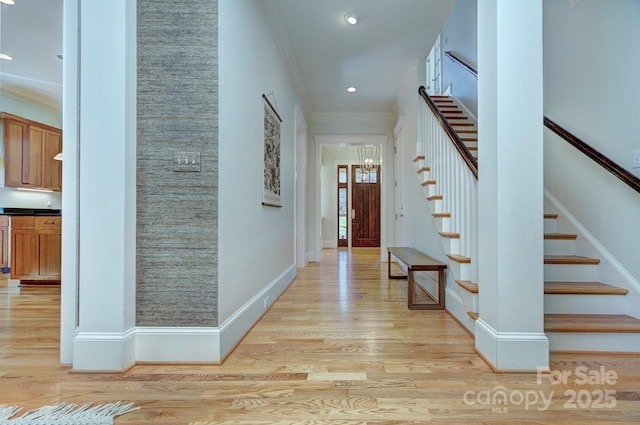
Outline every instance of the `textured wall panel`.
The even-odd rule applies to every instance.
[[[218,139],[217,0],[187,0],[179,2],[160,0],[137,0],[137,69],[138,73],[137,138],[137,326],[217,326],[218,196]],[[180,151],[201,152],[201,172],[173,172],[173,154]]]

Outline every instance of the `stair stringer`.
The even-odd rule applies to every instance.
[[[559,213],[558,222],[558,231],[574,233],[578,234],[575,250],[577,255],[600,258],[601,262],[598,266],[597,275],[598,280],[614,286],[626,289],[630,292],[625,296],[624,314],[640,319],[640,282],[621,264],[616,259],[571,213],[565,206],[545,188],[545,200],[547,205],[555,209]]]
[[[447,284],[445,288],[446,308],[455,318],[470,334],[475,334],[475,321],[468,315],[468,311],[478,311],[478,294],[470,292],[456,284],[456,280],[469,280],[471,274],[470,265],[457,262],[447,256]],[[442,200],[438,199],[428,200],[430,198],[439,195],[437,182],[425,183],[430,181],[430,167],[425,166],[425,160],[421,159],[416,162],[418,169],[418,179],[423,189],[423,193],[433,220],[439,232],[450,232],[450,218],[442,217],[434,217],[434,214],[444,213]],[[453,239],[440,236],[440,240],[445,254],[459,254],[457,245]]]

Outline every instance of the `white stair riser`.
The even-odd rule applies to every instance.
[[[427,198],[431,196],[438,195],[436,188],[436,185],[432,184],[428,184],[430,185],[424,185],[422,186],[423,190],[423,195],[424,193],[425,198]]]
[[[466,311],[479,312],[479,308],[478,293],[472,293],[468,291],[464,288],[458,285],[458,292],[462,300],[465,307]]]
[[[439,232],[449,232],[450,230],[451,221],[450,218],[434,217],[434,220],[437,228]]]
[[[428,171],[421,171],[419,175],[419,182],[422,183],[430,179],[430,172]]]
[[[544,281],[597,281],[597,265],[568,265],[544,264]]]
[[[544,239],[544,253],[551,255],[575,255],[575,240],[562,240]]]
[[[555,219],[544,219],[544,233],[556,233],[557,231],[557,220]]]
[[[594,295],[572,294],[546,294],[544,297],[544,311],[548,314],[625,314],[626,306],[625,297],[622,295]]]
[[[588,351],[593,352],[597,351],[612,352],[640,352],[640,333],[599,333],[565,332],[545,332],[549,340],[550,350],[555,351]]]
[[[442,244],[446,254],[459,254],[459,239],[455,239],[443,237],[441,237]]]
[[[459,263],[453,260],[449,260],[449,272],[453,275],[453,279],[462,280],[470,280],[471,267],[469,263]]]
[[[431,213],[436,213],[443,212],[442,209],[442,200],[432,200],[428,202]]]

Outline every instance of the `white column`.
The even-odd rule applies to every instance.
[[[79,324],[73,346],[73,370],[120,371],[132,365],[135,357],[135,188],[136,92],[136,54],[135,50],[136,18],[136,2],[129,0],[114,0],[109,2],[84,1],[80,3],[80,104],[79,183],[79,232],[78,274]]]
[[[498,370],[532,370],[548,366],[548,340],[544,334],[543,271],[543,125],[542,2],[534,1],[518,2],[510,0],[478,0],[479,138],[478,218],[479,222],[479,317],[475,330],[477,350]]]

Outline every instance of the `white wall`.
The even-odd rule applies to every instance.
[[[61,104],[59,109],[54,110],[43,105],[39,105],[35,104],[29,100],[20,98],[10,93],[1,92],[0,95],[0,111],[5,112],[57,128],[62,128]]]
[[[640,169],[631,170],[632,151],[640,148],[640,139],[636,128],[640,106],[640,82],[637,71],[640,66],[640,31],[640,3],[636,0],[620,0],[612,1],[584,0],[572,9],[569,1],[545,0],[544,7],[545,114],[550,118],[625,168],[640,176]]]
[[[544,4],[544,13],[545,115],[623,167],[640,177],[640,169],[631,169],[631,154],[634,149],[640,149],[640,140],[636,128],[640,106],[640,83],[636,74],[640,64],[640,57],[633,53],[640,50],[640,3],[634,0],[620,0],[613,2],[583,0],[573,9],[567,1],[548,0]],[[545,186],[575,217],[636,279],[640,281],[640,253],[638,242],[640,238],[640,195],[615,178],[549,131],[545,129]]]
[[[417,155],[423,154],[419,145],[421,121],[420,102],[424,102],[418,93],[418,86],[426,86],[425,61],[418,61],[406,71],[403,89],[398,95],[399,112],[396,133],[400,132],[400,136],[396,142],[399,147],[397,152],[402,155],[398,162],[400,166],[395,172],[399,180],[398,185],[403,190],[404,210],[405,245],[414,248],[443,262],[447,260],[435,223],[431,215],[417,172],[417,165],[413,162]]]
[[[476,118],[478,114],[477,109],[478,100],[477,91],[477,79],[470,73],[444,55],[444,52],[449,51],[462,60],[477,69],[477,4],[476,0],[456,0],[452,10],[442,30],[441,36],[442,64],[442,90],[445,90],[450,84],[452,89],[452,95],[462,103]]]
[[[220,100],[219,131],[219,301],[218,323],[222,324],[254,297],[293,267],[295,273],[295,133],[295,106],[301,104],[259,4],[251,0],[219,0],[219,96]],[[263,168],[263,93],[273,101],[283,121],[281,129],[281,190],[282,208],[262,206]]]

